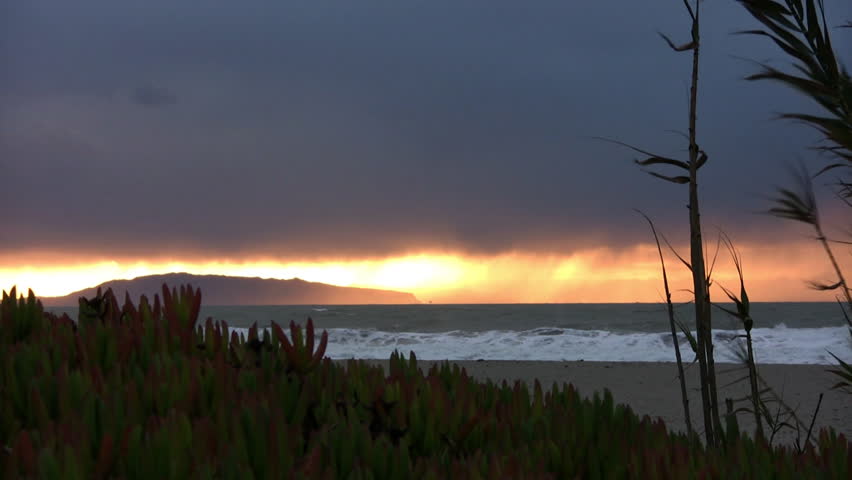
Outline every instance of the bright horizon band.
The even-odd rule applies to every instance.
[[[0,288],[7,290],[16,285],[22,294],[31,287],[38,296],[61,296],[111,280],[174,272],[285,279],[297,277],[307,281],[343,286],[385,289],[412,293],[422,302],[447,303],[593,303],[658,302],[663,299],[660,265],[656,248],[648,243],[619,251],[603,248],[581,251],[571,255],[538,255],[527,251],[489,256],[469,256],[445,253],[421,253],[381,259],[337,259],[306,261],[278,261],[260,258],[243,261],[228,259],[206,261],[200,260],[91,259],[82,261],[74,255],[60,256],[44,263],[38,262],[38,255],[20,258],[15,266],[12,259],[6,259],[0,269]],[[816,292],[807,287],[806,280],[832,279],[829,266],[816,250],[814,241],[774,246],[745,246],[739,249],[743,256],[746,286],[753,301],[833,301],[831,292]],[[674,298],[689,296],[682,290],[689,288],[690,278],[686,269],[673,255],[667,254],[666,265]],[[714,275],[716,283],[738,291],[739,281],[726,252],[720,252]]]

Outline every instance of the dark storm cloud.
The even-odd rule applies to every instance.
[[[148,85],[144,85],[134,88],[130,96],[133,101],[141,106],[152,107],[167,106],[177,104],[177,97],[173,93],[166,89]]]
[[[643,208],[676,238],[686,216],[684,189],[649,178],[631,165],[632,152],[587,138],[596,135],[616,138],[668,155],[685,156],[684,140],[666,129],[685,129],[689,57],[670,52],[655,34],[658,29],[680,40],[688,35],[687,17],[677,1],[523,2],[214,2],[152,1],[127,6],[105,1],[74,3],[12,0],[2,23],[0,141],[4,224],[1,249],[60,248],[136,254],[200,251],[215,255],[379,255],[417,249],[444,249],[486,253],[515,249],[562,251],[593,245],[623,246],[648,239],[644,224],[630,209]],[[733,56],[787,61],[769,42],[729,34],[755,25],[736,2],[706,2],[699,128],[703,147],[711,156],[702,181],[705,220],[739,234],[776,240],[789,226],[751,213],[764,207],[760,195],[785,182],[783,163],[801,156],[816,164],[805,148],[818,137],[801,126],[770,120],[775,111],[811,109],[807,101],[780,87],[742,81],[755,67]],[[847,0],[826,2],[832,18],[846,19]],[[848,59],[850,41],[837,41],[844,59]]]

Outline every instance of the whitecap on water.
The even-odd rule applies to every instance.
[[[558,328],[553,327],[519,331],[494,330],[478,332],[463,331],[435,332],[393,332],[370,329],[329,329],[329,342],[326,354],[333,358],[358,358],[387,359],[396,348],[406,355],[412,349],[420,359],[455,360],[469,359],[500,360],[546,360],[629,361],[674,362],[671,334],[640,332],[615,332]],[[829,355],[829,351],[848,361],[852,361],[852,348],[846,326],[813,328],[790,328],[780,325],[772,328],[756,328],[751,331],[758,363],[803,364],[834,364],[835,360]],[[722,362],[739,362],[736,352],[743,339],[736,337],[744,332],[725,330],[714,330],[716,360]],[[682,354],[691,358],[686,336],[678,334]],[[234,329],[246,334],[248,329]]]

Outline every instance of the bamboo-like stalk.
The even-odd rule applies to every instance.
[[[715,363],[713,359],[713,350],[710,302],[704,259],[699,207],[697,174],[700,167],[700,152],[697,142],[697,106],[700,52],[700,1],[696,1],[692,22],[692,67],[690,91],[688,136],[689,140],[689,211],[690,233],[690,262],[692,267],[697,337],[702,399],[706,438],[708,445],[717,445],[721,437],[721,423],[719,418],[715,376]]]
[[[688,184],[689,193],[690,259],[689,263],[678,255],[679,259],[690,269],[693,277],[693,286],[697,340],[695,348],[698,359],[703,413],[707,445],[718,446],[724,436],[719,414],[713,347],[709,289],[710,281],[705,264],[699,210],[698,187],[698,171],[706,163],[708,156],[697,144],[697,108],[700,49],[699,15],[700,0],[695,0],[695,7],[687,0],[682,1],[691,18],[691,40],[679,46],[663,33],[659,34],[675,52],[692,52],[691,85],[689,95],[688,124],[689,160],[683,161],[656,154],[619,141],[596,137],[631,149],[648,157],[635,162],[642,167],[659,167],[680,169],[682,175],[668,175],[649,169],[645,172],[655,177],[676,184]]]

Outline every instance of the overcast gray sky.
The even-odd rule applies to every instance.
[[[211,1],[149,0],[144,2],[5,0],[0,13],[0,255],[26,248],[143,256],[170,251],[213,256],[268,255],[289,258],[333,255],[382,256],[423,249],[491,254],[511,250],[568,252],[591,245],[625,246],[648,241],[647,228],[631,209],[644,208],[672,238],[682,236],[686,224],[686,188],[655,180],[632,166],[632,152],[588,137],[609,136],[669,155],[685,156],[685,140],[667,130],[685,130],[690,58],[668,50],[656,32],[687,40],[689,23],[680,0],[516,1]],[[735,0],[704,1],[699,143],[711,155],[701,183],[705,220],[744,238],[773,242],[804,232],[776,219],[752,214],[768,206],[761,197],[786,180],[784,164],[801,158],[814,168],[822,163],[806,150],[818,137],[805,127],[771,119],[777,111],[812,109],[807,100],[781,86],[742,80],[757,67],[738,57],[787,65],[787,60],[768,40],[731,34],[757,25]],[[831,24],[852,18],[849,0],[825,0]],[[835,46],[849,67],[852,30],[834,30]]]

